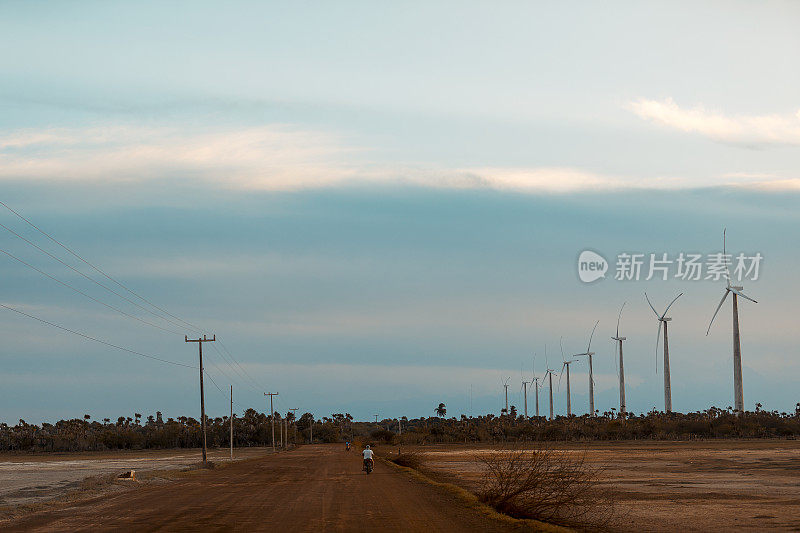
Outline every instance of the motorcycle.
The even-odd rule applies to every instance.
[[[363,470],[367,473],[365,474],[369,474],[373,471],[374,467],[374,463],[373,459],[364,459],[364,463]]]

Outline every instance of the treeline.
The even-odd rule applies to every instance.
[[[0,450],[9,451],[52,452],[94,451],[132,449],[193,448],[202,446],[202,431],[199,419],[184,416],[164,420],[161,413],[157,413],[144,419],[138,412],[132,417],[119,417],[115,422],[107,418],[100,421],[93,421],[88,413],[81,419],[60,420],[54,424],[44,423],[40,425],[30,424],[20,419],[17,425],[0,424]],[[272,444],[272,421],[275,420],[275,442],[282,442],[280,429],[287,421],[288,429],[288,439],[290,443],[307,439],[311,431],[312,413],[306,413],[296,420],[293,411],[283,415],[276,412],[273,417],[249,408],[242,417],[234,416],[234,447],[266,446]],[[226,416],[207,419],[207,443],[209,447],[225,447],[230,445],[230,418]],[[314,440],[318,442],[334,441],[338,436],[331,419],[314,423]]]
[[[455,418],[435,417],[412,419],[387,419],[377,422],[355,422],[349,413],[336,413],[318,420],[309,412],[296,419],[291,411],[284,415],[276,412],[272,416],[249,409],[233,419],[235,447],[272,445],[272,422],[275,421],[275,441],[300,444],[309,442],[320,443],[342,442],[346,440],[393,444],[496,443],[528,441],[713,439],[718,438],[791,438],[800,436],[800,402],[793,413],[757,410],[738,416],[731,411],[713,407],[703,412],[628,414],[624,419],[612,411],[599,416],[560,416],[552,420],[541,417],[523,418],[512,409],[510,414]],[[163,420],[161,412],[144,419],[138,412],[132,417],[119,417],[115,422],[108,419],[94,422],[89,414],[80,419],[63,420],[53,424],[33,425],[21,420],[15,425],[0,424],[0,451],[47,452],[94,451],[130,449],[191,448],[201,447],[202,434],[200,421],[190,417]],[[230,443],[230,418],[220,417],[207,420],[207,441],[209,447],[227,447]],[[289,428],[287,437],[281,437],[280,427]]]
[[[629,440],[674,440],[728,438],[791,438],[800,436],[800,402],[793,413],[757,410],[738,416],[732,411],[713,407],[705,411],[689,413],[666,413],[654,411],[646,414],[628,414],[623,418],[610,411],[599,416],[559,416],[552,420],[542,417],[526,418],[512,415],[448,418],[401,419],[402,436],[397,421],[384,421],[384,426],[367,431],[360,427],[358,433],[373,440],[396,444],[478,443],[482,442],[495,443],[528,441]]]

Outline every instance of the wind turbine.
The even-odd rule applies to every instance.
[[[528,419],[527,398],[527,384],[532,383],[532,381],[525,381],[524,376],[522,378],[523,395],[524,399],[524,415],[525,419]]]
[[[503,384],[505,391],[505,414],[507,415],[509,414],[508,407],[508,383],[511,378],[512,377],[508,377],[503,383]]]
[[[619,326],[622,312],[626,303],[624,302],[619,312],[616,333],[617,334],[611,338],[618,344],[619,364],[619,381],[620,403],[620,408],[619,413],[622,418],[625,419],[626,410],[625,391],[624,376],[623,353],[623,342],[627,337],[621,337],[619,333]]]
[[[562,345],[563,336],[560,340],[560,344],[562,356],[562,364],[561,375],[563,376],[565,368],[566,370],[566,380],[567,386],[566,390],[567,394],[567,417],[571,416],[571,399],[570,382],[569,365],[577,360],[568,360],[564,359],[563,344]],[[559,379],[559,386],[560,384],[560,377]]]
[[[567,416],[571,416],[571,403],[570,380],[570,376],[569,372],[570,364],[575,362],[578,360],[572,360],[568,361],[564,361],[562,364],[562,375],[566,368],[567,398]]]
[[[533,363],[532,368],[533,375],[531,383],[535,390],[535,401],[536,417],[539,418],[539,389],[540,385],[539,380],[540,378],[535,375],[535,353],[534,355],[534,359]]]
[[[710,329],[713,322],[729,293],[733,293],[733,348],[734,382],[735,408],[738,415],[744,413],[743,388],[741,358],[741,352],[738,309],[738,296],[757,304],[755,300],[743,294],[743,286],[731,286],[730,275],[727,265],[726,244],[726,229],[723,230],[723,258],[726,262],[726,286],[724,294],[713,315],[707,331],[707,336],[710,332]]]
[[[656,372],[657,370],[657,356],[658,346],[662,325],[664,330],[664,342],[663,346],[664,358],[664,382],[665,412],[670,413],[672,409],[670,375],[668,337],[668,322],[673,320],[666,316],[669,309],[683,293],[677,295],[667,307],[662,315],[659,315],[650,301],[645,291],[645,296],[648,303],[658,319],[659,323],[655,352],[656,354]]]
[[[595,416],[594,399],[594,393],[593,370],[592,357],[595,353],[590,350],[593,335],[599,322],[599,319],[595,324],[590,335],[589,341],[586,352],[574,355],[574,357],[587,356],[589,364],[589,390],[590,412],[590,416]]]
[[[549,408],[550,406],[549,415],[550,420],[553,420],[554,416],[553,415],[553,398],[552,377],[555,373],[554,370],[549,368],[549,364],[547,361],[546,353],[545,351],[546,363],[546,372],[544,377],[549,379]]]

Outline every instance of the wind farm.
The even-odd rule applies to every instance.
[[[598,531],[613,533],[799,531],[800,411],[800,330],[795,323],[800,257],[800,126],[797,57],[800,3],[616,2],[288,2],[73,2],[0,2],[0,184],[0,532],[131,531],[543,532]]]

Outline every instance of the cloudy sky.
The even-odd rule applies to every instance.
[[[223,344],[205,346],[210,414],[225,414],[231,383],[237,410],[265,407],[264,390],[280,392],[278,409],[297,408],[322,416],[347,410],[359,418],[429,415],[441,400],[453,415],[500,411],[503,379],[510,377],[510,402],[521,406],[520,381],[546,368],[561,369],[560,338],[566,355],[584,351],[594,322],[600,320],[593,342],[597,409],[619,407],[612,340],[621,304],[629,410],[663,409],[662,368],[656,361],[657,322],[644,297],[645,290],[659,309],[683,291],[671,311],[670,344],[674,409],[687,411],[732,405],[731,312],[728,300],[707,337],[707,325],[724,290],[724,280],[681,280],[673,263],[667,277],[646,280],[650,254],[718,254],[726,226],[729,253],[763,256],[757,279],[745,279],[745,291],[760,302],[740,304],[746,406],[790,411],[800,399],[800,337],[795,322],[800,233],[800,68],[800,6],[790,2],[477,3],[473,2],[142,3],[0,3],[0,201],[111,277],[105,277],[5,207],[0,205],[0,369],[0,420],[36,422],[90,414],[96,418],[133,413],[198,414],[197,346],[184,343],[183,335],[216,334]],[[588,248],[609,261],[606,278],[585,284],[578,277],[577,257]],[[640,280],[614,280],[618,255],[645,254]],[[573,408],[587,411],[587,364],[572,366]],[[35,320],[31,316],[135,352],[119,350]],[[555,382],[556,411],[565,410],[565,385]]]

